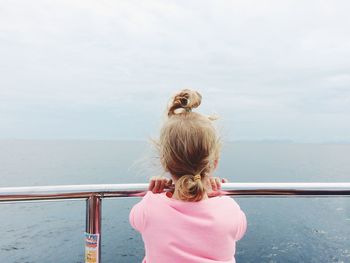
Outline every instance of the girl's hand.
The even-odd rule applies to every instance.
[[[211,189],[211,191],[208,191],[210,192],[212,191],[213,192],[217,191],[221,189],[221,183],[226,183],[229,181],[225,178],[220,179],[219,177],[209,177],[209,181],[210,185],[209,190]]]
[[[163,176],[153,176],[150,180],[149,186],[148,190],[153,192],[154,193],[162,193],[164,189],[164,188],[168,187],[172,185],[172,179],[169,179]]]

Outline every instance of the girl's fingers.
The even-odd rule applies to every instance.
[[[172,179],[164,178],[164,182],[163,180],[164,183],[162,188],[162,192],[164,188],[170,188],[171,187],[173,182],[172,183]]]
[[[154,193],[159,193],[163,191],[165,187],[169,186],[172,184],[172,180],[164,177],[162,176],[152,176],[150,180],[149,189],[151,191]]]
[[[172,179],[169,179],[166,184],[166,186],[171,186],[173,182],[172,183]]]
[[[155,176],[153,176],[150,180],[149,186],[148,190],[153,192],[153,189],[155,185]]]
[[[209,179],[212,189],[212,191],[219,191],[217,190],[221,189],[221,183],[225,183],[229,181],[225,178],[221,179],[218,177],[211,177],[210,180]]]
[[[163,191],[165,187],[166,181],[165,177],[164,179],[161,179],[160,184],[160,186],[158,190],[159,193]]]
[[[216,182],[214,178],[210,178],[210,183],[213,191],[217,191],[217,189]]]
[[[159,190],[161,186],[161,180],[157,180],[156,179],[154,188],[153,191],[154,189],[153,193],[157,193]]]
[[[215,177],[215,181],[216,183],[217,189],[220,189],[221,188],[221,184],[220,179],[221,178]]]

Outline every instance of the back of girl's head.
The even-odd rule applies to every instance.
[[[184,89],[173,96],[169,103],[167,111],[167,117],[161,129],[159,141],[156,142],[160,157],[161,163],[164,169],[177,179],[177,193],[180,199],[187,201],[198,201],[202,199],[206,192],[206,181],[210,172],[214,167],[214,160],[218,160],[221,144],[215,128],[212,123],[213,118],[192,111],[193,108],[197,108],[201,104],[202,96],[196,91]],[[195,180],[194,175],[201,174],[201,180]]]

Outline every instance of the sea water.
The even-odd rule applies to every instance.
[[[245,237],[237,243],[236,260],[243,263],[302,262],[350,262],[350,198],[314,198],[288,197],[284,198],[268,197],[234,197],[247,215],[248,227]],[[0,142],[0,186],[24,186],[107,183],[146,183],[152,175],[159,175],[160,170],[153,164],[158,160],[152,151],[148,151],[150,144],[142,141],[81,141],[75,140],[53,141],[4,140]],[[0,263],[46,263],[50,262],[75,263],[84,262],[85,201],[51,201],[49,202],[30,202],[6,204],[0,204]],[[222,177],[228,178],[230,182],[350,182],[350,144],[307,144],[285,143],[225,142],[216,175]],[[144,252],[141,236],[130,227],[128,220],[129,210],[140,198],[103,199],[102,242],[102,263],[141,262]]]

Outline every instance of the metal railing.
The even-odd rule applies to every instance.
[[[148,184],[95,184],[93,185],[70,185],[48,186],[16,187],[4,187],[0,188],[0,203],[31,201],[39,201],[63,199],[86,199],[86,231],[85,262],[92,262],[101,263],[101,207],[103,198],[116,197],[143,197],[147,192],[148,188]],[[338,183],[223,183],[220,190],[212,193],[209,197],[221,195],[227,195],[247,197],[263,196],[292,197],[290,196],[313,197],[350,196],[350,182]],[[163,191],[171,191],[174,189],[166,189]]]

